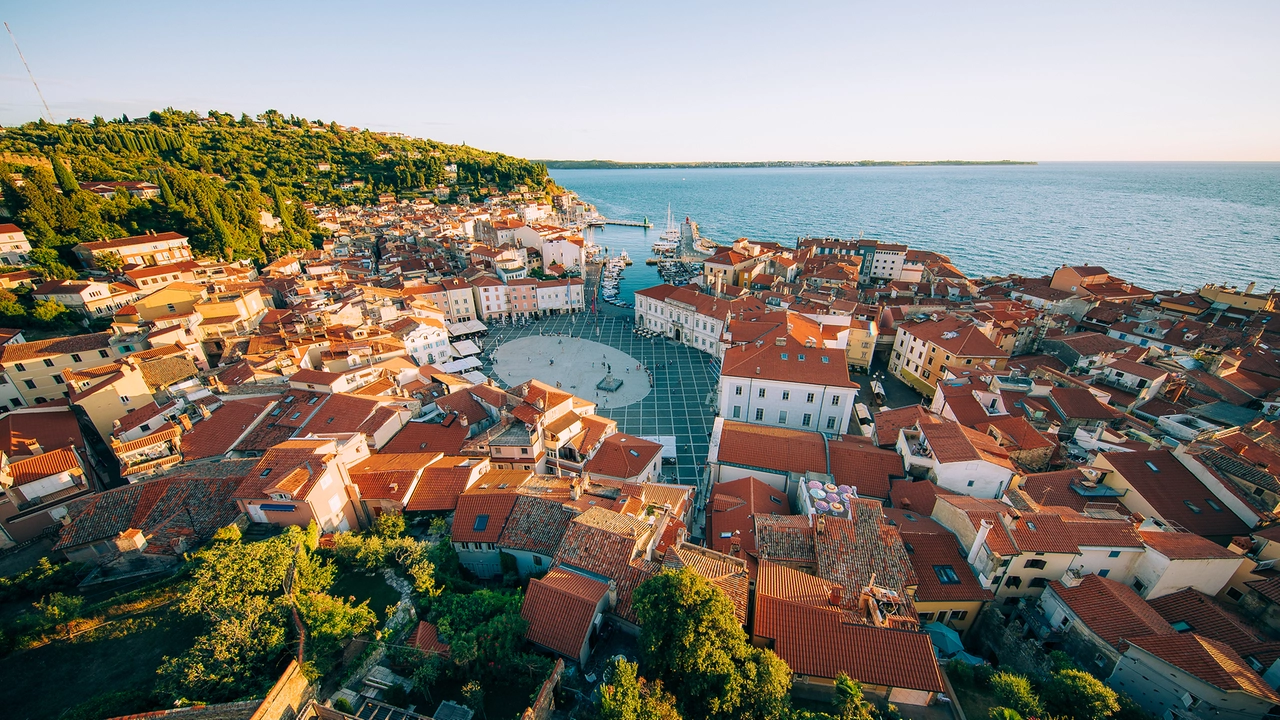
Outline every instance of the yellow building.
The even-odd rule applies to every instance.
[[[140,319],[152,321],[165,316],[190,313],[196,305],[208,299],[208,293],[203,286],[184,282],[175,282],[133,302]]]
[[[152,404],[153,399],[138,362],[132,357],[127,357],[119,362],[81,370],[69,370],[62,373],[71,391],[70,401],[85,411],[103,439],[111,437],[115,421],[136,410]]]
[[[0,347],[0,369],[6,372],[28,405],[34,405],[57,399],[68,398],[71,393],[62,377],[63,371],[76,371],[96,367],[139,350],[147,349],[148,344],[143,336],[118,336],[108,332],[57,338],[4,346]]]
[[[890,373],[926,396],[934,395],[937,383],[944,378],[943,368],[961,368],[991,363],[996,370],[1003,370],[1010,355],[994,343],[975,325],[957,318],[943,317],[899,324],[889,364]]]
[[[852,319],[850,323],[848,341],[846,349],[847,364],[861,369],[868,370],[872,364],[876,341],[878,337],[878,328],[875,321],[867,321]]]

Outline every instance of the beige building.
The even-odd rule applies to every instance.
[[[347,470],[370,456],[368,445],[362,433],[308,435],[304,438],[284,441],[267,450],[237,490],[235,500],[252,522],[304,526],[314,519],[323,533],[359,529],[363,524],[353,500],[360,495]]]
[[[10,378],[27,405],[34,405],[57,399],[69,397],[71,393],[62,378],[63,371],[78,371],[96,367],[139,350],[147,349],[148,344],[143,337],[115,336],[109,332],[99,333],[41,340],[0,347],[0,367]]]
[[[119,309],[131,303],[143,293],[132,286],[120,283],[106,283],[94,281],[64,280],[55,280],[41,284],[33,290],[32,297],[36,300],[56,300],[71,310],[92,318],[109,316]]]
[[[153,398],[138,361],[131,357],[127,357],[118,362],[80,370],[65,370],[62,375],[70,391],[69,401],[83,409],[104,439],[111,437],[116,421],[128,414],[152,404]]]
[[[194,259],[187,238],[175,232],[162,232],[130,237],[76,244],[73,250],[85,267],[97,269],[97,256],[101,254],[113,254],[120,258],[124,265],[164,265]]]
[[[934,395],[938,382],[944,378],[943,368],[963,368],[989,363],[999,370],[1005,368],[1009,355],[994,343],[974,324],[952,317],[903,323],[899,325],[889,363],[889,372],[924,395]]]
[[[208,299],[208,291],[201,285],[183,282],[174,282],[134,301],[133,305],[140,319],[152,321],[168,316],[191,314],[197,304]]]
[[[872,364],[878,332],[878,326],[874,320],[865,321],[851,318],[846,353],[847,364],[868,372]]]
[[[28,254],[31,249],[30,245],[23,232],[17,225],[6,223],[0,223],[0,260],[4,265],[15,266],[27,265],[30,261]]]

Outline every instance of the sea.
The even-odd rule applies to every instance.
[[[1261,292],[1280,286],[1280,163],[1047,163],[1019,166],[811,167],[620,170],[550,170],[554,179],[610,218],[652,221],[653,229],[611,226],[593,231],[592,239],[615,254],[625,249],[636,263],[623,273],[621,298],[630,301],[633,291],[661,283],[655,268],[642,263],[664,227],[668,204],[678,223],[691,217],[712,240],[725,245],[740,237],[792,245],[802,236],[866,237],[946,254],[969,277],[1014,273],[1038,277],[1063,264],[1099,264],[1117,276],[1148,289],[1191,289],[1211,282],[1243,287],[1253,281]]]

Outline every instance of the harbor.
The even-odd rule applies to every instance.
[[[700,233],[696,222],[686,216],[683,223],[676,223],[669,207],[664,229],[656,235],[642,223],[614,223],[603,218],[593,219],[583,230],[585,237],[598,248],[601,267],[599,300],[624,308],[632,307],[635,291],[663,283],[686,285],[702,272],[702,261],[715,251],[716,245]]]

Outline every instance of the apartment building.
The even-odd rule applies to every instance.
[[[899,324],[889,363],[889,372],[926,396],[933,396],[940,380],[944,379],[944,368],[960,369],[989,364],[996,370],[1003,370],[1010,355],[992,342],[977,326],[954,317],[943,317],[916,320]]]

